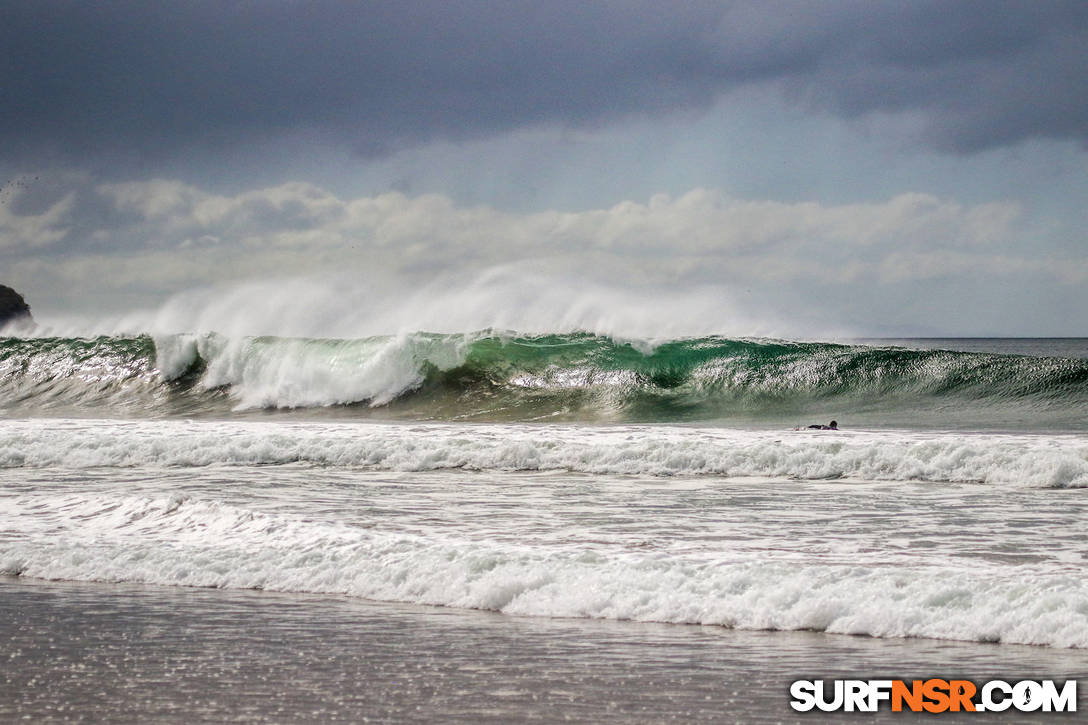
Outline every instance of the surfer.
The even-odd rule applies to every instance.
[[[817,424],[809,425],[808,428],[810,429],[825,430],[838,430],[837,421],[831,420],[828,425]]]

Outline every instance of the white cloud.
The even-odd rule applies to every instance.
[[[737,199],[717,190],[698,188],[678,196],[662,195],[579,212],[553,210],[518,213],[482,206],[461,206],[443,195],[410,196],[394,193],[345,199],[313,184],[293,183],[231,195],[215,194],[177,181],[159,180],[149,183],[104,184],[77,188],[36,217],[3,216],[7,228],[22,228],[22,239],[66,239],[64,250],[46,256],[33,242],[9,245],[9,282],[41,290],[60,307],[91,299],[123,308],[136,301],[151,306],[182,290],[270,278],[336,276],[370,280],[396,280],[389,284],[414,289],[433,280],[472,280],[489,268],[517,266],[524,274],[604,282],[619,290],[712,288],[742,292],[772,317],[784,309],[795,316],[797,305],[837,295],[864,307],[866,299],[885,300],[889,288],[954,280],[1032,281],[1071,286],[1084,281],[1088,259],[1036,256],[1017,248],[1024,234],[1023,209],[1013,201],[970,204],[922,193],[904,193],[878,202],[837,205]],[[85,218],[103,220],[99,228],[85,222],[78,230],[87,247],[71,237],[69,211],[77,196],[82,207],[101,207]]]
[[[165,246],[196,246],[193,240],[214,239],[223,247],[251,250],[280,248],[323,257],[333,250],[393,269],[429,259],[444,266],[467,262],[500,263],[509,259],[590,253],[680,260],[689,256],[743,263],[748,273],[760,274],[762,260],[781,270],[783,258],[808,264],[825,259],[854,262],[853,255],[865,254],[876,257],[904,249],[940,249],[995,245],[1008,241],[1022,212],[1016,203],[993,203],[970,206],[924,194],[906,193],[878,203],[839,205],[736,200],[716,190],[696,189],[677,197],[658,195],[646,202],[624,201],[609,208],[577,212],[548,211],[518,214],[481,206],[461,208],[440,194],[411,197],[396,193],[345,200],[310,184],[293,183],[227,197],[209,194],[191,186],[161,180],[148,184],[114,184],[98,186],[98,192],[118,210],[136,215],[128,236],[165,241]]]
[[[13,194],[0,209],[0,250],[34,250],[49,246],[64,239],[69,234],[71,222],[69,217],[75,200],[75,193],[70,193],[48,206],[46,210],[38,214],[17,214],[11,210],[17,204],[20,194]]]

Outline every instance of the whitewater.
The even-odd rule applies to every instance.
[[[343,338],[154,331],[62,336],[48,329],[0,338],[0,582],[10,601],[91,601],[106,609],[130,602],[139,628],[164,614],[228,606],[247,612],[227,621],[282,627],[283,609],[238,596],[280,593],[313,617],[345,607],[420,607],[406,610],[359,609],[322,637],[367,623],[369,641],[394,641],[406,627],[430,627],[429,606],[453,613],[491,612],[512,624],[463,620],[434,646],[476,650],[510,626],[530,638],[503,655],[517,660],[524,647],[594,644],[590,652],[646,636],[646,629],[592,630],[590,622],[670,628],[652,634],[671,646],[693,647],[685,632],[860,634],[875,641],[864,656],[886,669],[891,643],[961,643],[975,658],[1013,668],[1026,644],[1054,653],[1042,659],[1075,676],[1063,654],[1088,648],[1088,546],[1082,530],[1088,518],[1088,343],[1081,340],[797,340],[710,335],[655,338],[572,331],[533,334],[486,328],[460,333],[411,332]],[[752,650],[780,683],[794,654],[815,672],[837,640],[778,640]],[[140,588],[230,592],[229,599],[178,601]],[[674,661],[652,677],[679,676]],[[381,667],[403,667],[403,655],[391,655]],[[809,429],[835,418],[839,431]],[[640,650],[639,661],[654,662],[656,650]],[[104,637],[128,637],[104,624]]]

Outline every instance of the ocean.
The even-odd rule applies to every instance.
[[[814,717],[790,709],[790,681],[825,678],[1088,679],[1088,339],[935,339],[815,341],[725,338],[635,339],[571,333],[538,335],[487,331],[326,339],[180,334],[0,338],[0,643],[0,720],[503,722],[802,722]],[[1044,722],[1077,714],[1020,714]],[[884,711],[866,720],[913,718]],[[809,429],[835,419],[840,430]]]

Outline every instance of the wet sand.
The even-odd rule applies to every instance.
[[[842,677],[940,677],[1081,680],[1078,713],[943,715],[941,722],[1073,721],[1084,714],[1088,654],[1078,650],[926,640],[889,640],[803,632],[742,632],[713,627],[509,616],[484,612],[378,603],[347,598],[131,585],[44,582],[0,577],[0,672],[4,693],[0,700],[0,720],[115,722],[692,722],[818,722],[821,713],[795,713],[788,705],[791,680]],[[883,712],[834,715],[869,722],[916,720],[915,714]]]

